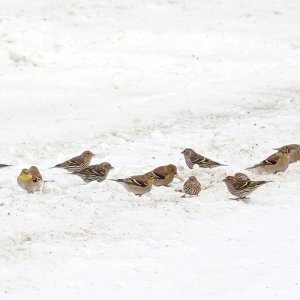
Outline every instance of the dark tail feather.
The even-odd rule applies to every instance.
[[[218,163],[218,166],[229,166],[226,164],[222,164]]]
[[[63,164],[58,164],[54,166],[49,168],[49,169],[56,168],[63,168],[64,167]]]
[[[256,181],[256,183],[257,185],[261,185],[272,182],[273,181]]]
[[[0,164],[0,168],[8,167],[12,165]]]
[[[221,166],[227,166],[229,165],[218,163],[219,162],[214,162],[214,164],[212,164],[208,167],[211,168],[213,168]]]
[[[253,166],[245,169],[245,170],[249,170],[257,168],[259,165],[255,165]]]

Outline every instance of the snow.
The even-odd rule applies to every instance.
[[[250,178],[274,181],[256,190],[248,201],[231,201],[222,179],[264,159],[273,152],[273,148],[300,141],[300,94],[299,90],[300,50],[299,1],[285,1],[199,1],[132,0],[124,1],[95,0],[73,1],[1,0],[0,39],[1,162],[14,165],[0,170],[0,262],[0,299],[144,299],[299,299],[300,237],[298,232],[300,207],[299,192],[300,162],[292,164],[284,174],[259,176],[247,171]],[[89,149],[97,154],[92,163],[108,161],[115,167],[108,178],[116,178],[144,173],[158,166],[173,163],[177,165],[183,178],[195,175],[206,189],[196,198],[181,199],[178,191],[183,184],[176,179],[171,187],[153,188],[150,194],[139,197],[127,193],[123,187],[112,181],[83,185],[81,179],[51,166]],[[56,181],[46,185],[44,194],[27,194],[17,186],[16,179],[21,169],[37,164],[45,179]],[[210,170],[188,169],[180,152],[188,147],[228,166]]]

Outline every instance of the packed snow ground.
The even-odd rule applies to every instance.
[[[120,1],[58,1],[0,0],[0,39],[1,163],[11,163],[13,167],[0,170],[0,263],[0,299],[105,299],[109,300],[222,299],[300,299],[300,234],[300,202],[299,197],[300,163],[294,164],[283,174],[264,176],[246,173],[253,178],[262,178],[274,181],[256,191],[248,201],[231,201],[222,180],[225,176],[244,169],[264,159],[279,145],[300,142],[300,1],[191,1],[136,0]],[[112,181],[83,185],[79,178],[49,167],[88,149],[97,154],[94,163],[108,161],[115,167],[108,178],[141,174],[160,165],[172,163],[177,165],[183,179],[195,174],[206,189],[196,198],[180,199],[181,182],[176,179],[171,187],[154,188],[151,193],[140,198],[127,193],[125,189]],[[16,178],[22,168],[33,164],[39,166],[45,178],[56,182],[47,184],[44,194],[28,195],[16,185]],[[188,169],[180,152],[188,146],[211,158],[230,165],[212,170]]]

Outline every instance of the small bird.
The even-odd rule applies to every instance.
[[[232,195],[236,196],[235,200],[242,199],[244,199],[257,188],[271,181],[253,181],[246,175],[242,173],[237,173],[233,176],[227,176],[223,181],[226,185],[228,190]]]
[[[194,196],[198,196],[201,190],[201,185],[200,183],[195,176],[190,176],[189,178],[184,184],[183,188],[183,192],[186,193],[181,197],[183,198],[187,195]]]
[[[80,171],[71,173],[79,176],[83,179],[84,182],[89,183],[93,181],[101,182],[105,180],[110,170],[114,169],[113,168],[110,163],[106,162],[103,162],[103,163],[95,165],[92,165],[85,168]]]
[[[74,157],[62,163],[58,164],[52,168],[62,168],[72,172],[76,172],[80,171],[86,167],[90,165],[91,160],[94,155],[91,151],[84,151],[81,155]]]
[[[174,179],[175,176],[179,176],[177,174],[177,168],[175,165],[171,164],[167,165],[158,167],[154,169],[154,170],[150,172],[153,173],[154,177],[154,185],[159,186],[166,186],[171,183]]]
[[[42,177],[39,171],[36,167],[35,167],[34,166],[29,169],[23,169],[17,179],[19,186],[26,190],[29,193],[33,193],[38,191],[42,188],[43,182]]]
[[[0,163],[0,168],[9,167],[11,165],[1,164]]]
[[[189,148],[188,148],[181,152],[184,156],[187,166],[191,169],[193,169],[193,167],[196,163],[199,167],[204,168],[212,168],[220,166],[227,166],[223,164],[221,164],[205,157],[197,153],[193,150]]]
[[[136,195],[140,196],[151,191],[154,181],[154,173],[150,172],[143,175],[134,176],[127,178],[123,179],[119,179],[113,180],[119,183],[125,187],[127,191],[134,193]]]
[[[279,150],[258,164],[246,169],[247,170],[256,169],[259,174],[266,173],[266,174],[270,174],[274,173],[275,174],[279,172],[283,172],[288,168],[289,164],[289,155],[290,151],[287,147],[283,147],[283,148]]]
[[[300,161],[300,145],[298,144],[288,144],[290,145],[286,145],[279,148],[275,148],[274,150],[281,150],[286,147],[290,150],[289,163],[293,163],[298,161],[299,159]]]

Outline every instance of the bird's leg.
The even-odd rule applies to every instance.
[[[242,199],[238,197],[236,198],[229,198],[229,200],[233,200],[238,201]]]

